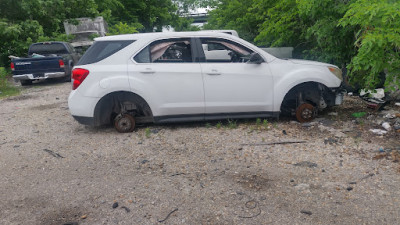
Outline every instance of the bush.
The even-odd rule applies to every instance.
[[[19,89],[12,85],[8,82],[9,74],[10,74],[8,70],[3,67],[0,67],[0,98],[5,96],[5,97],[19,94]]]
[[[4,89],[7,85],[7,74],[8,74],[5,68],[4,67],[0,67],[0,90]]]

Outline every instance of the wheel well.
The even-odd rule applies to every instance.
[[[316,82],[306,82],[297,85],[291,89],[286,94],[282,102],[281,107],[281,112],[285,114],[289,114],[293,115],[294,111],[300,104],[304,103],[308,103],[312,104],[316,108],[321,110],[329,106],[333,106],[335,102],[335,96],[330,89],[323,84]]]
[[[153,117],[152,112],[147,102],[140,96],[134,93],[121,91],[122,92],[116,92],[110,93],[101,98],[96,105],[94,113],[94,122],[95,126],[110,124],[117,115],[121,113],[126,113],[134,116],[138,123],[153,122]]]

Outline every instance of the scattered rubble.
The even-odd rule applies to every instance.
[[[119,206],[118,202],[114,202],[112,206],[113,209],[117,208]]]
[[[371,132],[378,135],[383,135],[387,133],[387,131],[380,129],[370,129]]]
[[[295,164],[293,165],[295,166],[303,167],[314,168],[319,166],[315,163],[307,161],[303,161]]]

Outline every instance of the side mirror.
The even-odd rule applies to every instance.
[[[257,53],[252,53],[250,56],[250,58],[247,63],[252,64],[260,64],[264,62],[264,59]]]

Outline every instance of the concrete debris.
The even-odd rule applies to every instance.
[[[340,131],[334,128],[325,126],[321,124],[317,127],[323,132],[327,131],[329,132],[336,137],[340,138],[344,137],[348,136],[347,135]]]
[[[392,119],[396,118],[396,114],[387,114],[383,117],[387,119]]]
[[[303,191],[310,192],[309,190],[310,186],[311,185],[307,184],[301,183],[303,184],[299,184],[294,187],[297,191]]]
[[[391,130],[391,126],[388,122],[384,122],[382,125],[382,126],[385,130],[390,131]]]
[[[370,129],[371,132],[378,135],[383,135],[387,133],[387,131],[379,129]]]

